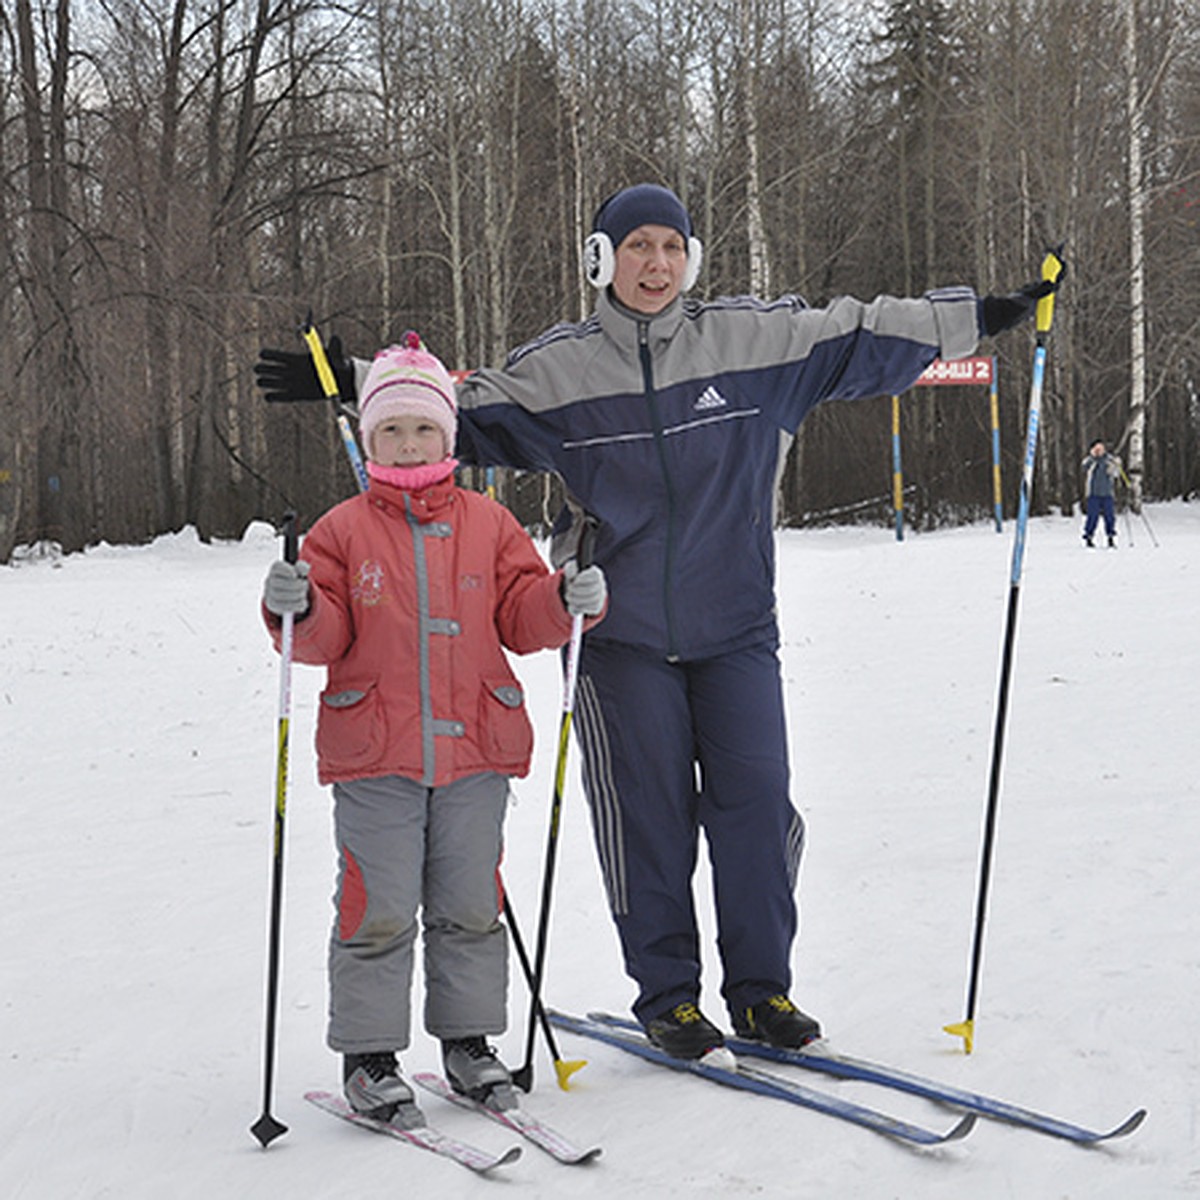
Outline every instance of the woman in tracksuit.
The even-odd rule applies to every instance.
[[[410,999],[418,910],[424,923],[425,1027],[442,1042],[446,1072],[455,1089],[502,1109],[516,1104],[510,1077],[485,1038],[506,1028],[507,954],[498,871],[510,777],[528,774],[533,738],[521,688],[505,656],[561,646],[569,639],[574,612],[597,618],[606,603],[603,573],[598,567],[552,575],[529,537],[505,507],[454,484],[455,401],[453,384],[443,365],[410,334],[405,344],[379,353],[366,376],[359,422],[368,459],[369,489],[327,512],[306,535],[298,564],[272,563],[262,601],[269,629],[278,644],[283,613],[295,614],[293,654],[298,662],[328,666],[317,726],[318,776],[332,786],[339,864],[335,919],[329,945],[329,1045],[343,1055],[344,1091],[354,1110],[408,1123],[420,1118],[395,1057],[410,1041]]]
[[[511,354],[503,370],[479,370],[459,386],[459,453],[465,460],[558,472],[572,497],[556,556],[568,556],[582,510],[599,522],[594,554],[607,576],[612,600],[603,625],[584,642],[575,720],[599,859],[628,972],[640,989],[632,1009],[653,1040],[673,1055],[695,1059],[723,1041],[721,1031],[699,1012],[701,957],[691,888],[700,828],[705,832],[712,869],[724,998],[735,1032],[790,1047],[819,1036],[819,1024],[792,1004],[790,955],[797,924],[794,889],[803,843],[803,823],[791,803],[774,593],[774,500],[789,437],[818,402],[902,392],[935,359],[968,356],[979,339],[1029,317],[1048,284],[981,300],[967,287],[940,289],[918,299],[837,300],[819,310],[790,295],[769,303],[747,296],[698,303],[681,298],[700,270],[701,249],[684,206],[669,189],[643,183],[614,194],[599,209],[584,253],[589,279],[599,290],[596,313],[582,323],[558,325]],[[315,379],[300,357],[269,350],[259,366],[260,384],[292,399],[315,394]],[[338,372],[349,388],[350,364]]]

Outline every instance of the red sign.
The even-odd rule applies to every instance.
[[[991,384],[993,377],[993,359],[989,357],[973,357],[944,361],[937,358],[915,381],[915,386],[930,385],[952,385]]]

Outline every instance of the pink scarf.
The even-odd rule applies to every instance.
[[[371,461],[367,462],[367,472],[370,478],[406,491],[415,492],[422,490],[449,477],[458,466],[458,459],[447,457],[439,462],[412,466],[384,466]]]

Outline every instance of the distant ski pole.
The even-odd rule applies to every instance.
[[[1151,526],[1140,500],[1136,503],[1138,512],[1155,548],[1159,548],[1159,542]],[[1128,520],[1129,508],[1133,505],[1135,495],[1133,485],[1123,468],[1120,473],[1121,478],[1127,489],[1127,496],[1126,515]],[[1131,521],[1126,525],[1129,530],[1130,543],[1132,547]]]
[[[973,941],[965,1017],[962,1021],[944,1026],[945,1032],[964,1039],[965,1053],[973,1051],[974,1030],[997,815],[1006,719],[1025,543],[1030,509],[1048,340],[1052,324],[1055,292],[1038,300],[1036,312],[1036,344],[1028,412],[1026,445],[1010,576],[1010,583],[996,714],[976,905]],[[1056,250],[1048,251],[1042,263],[1042,279],[1056,283],[1063,269],[1061,244]]]
[[[551,811],[543,871],[542,892],[531,984],[531,997],[524,1062],[512,1075],[515,1085],[528,1092],[532,1085],[535,1034],[543,1005],[542,992],[552,893],[564,791],[567,758],[582,640],[583,616],[574,615],[564,674],[563,701]],[[581,570],[590,565],[594,532],[593,521],[585,515],[575,560]],[[585,1064],[581,1061],[564,1062],[557,1055],[552,1046],[559,1086],[566,1090],[570,1076]]]
[[[282,907],[284,844],[291,693],[291,668],[294,615],[286,612],[282,617],[280,689],[278,707],[277,760],[274,804],[272,872],[268,958],[262,1114],[250,1129],[264,1149],[288,1128],[271,1114],[274,1076]],[[283,519],[284,560],[294,564],[299,554],[295,512],[288,512]]]

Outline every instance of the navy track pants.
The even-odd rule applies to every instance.
[[[592,637],[584,640],[574,718],[598,855],[628,974],[640,987],[633,1012],[643,1022],[700,995],[701,956],[692,887],[700,829],[705,832],[713,878],[723,996],[731,1013],[791,987],[790,956],[797,925],[794,893],[805,829],[790,801],[785,720],[777,650],[771,642],[703,660],[673,664],[637,648]]]
[[[1089,495],[1087,499],[1087,508],[1083,537],[1088,538],[1092,537],[1101,517],[1103,517],[1106,535],[1111,538],[1116,535],[1116,525],[1114,500],[1112,496]]]

